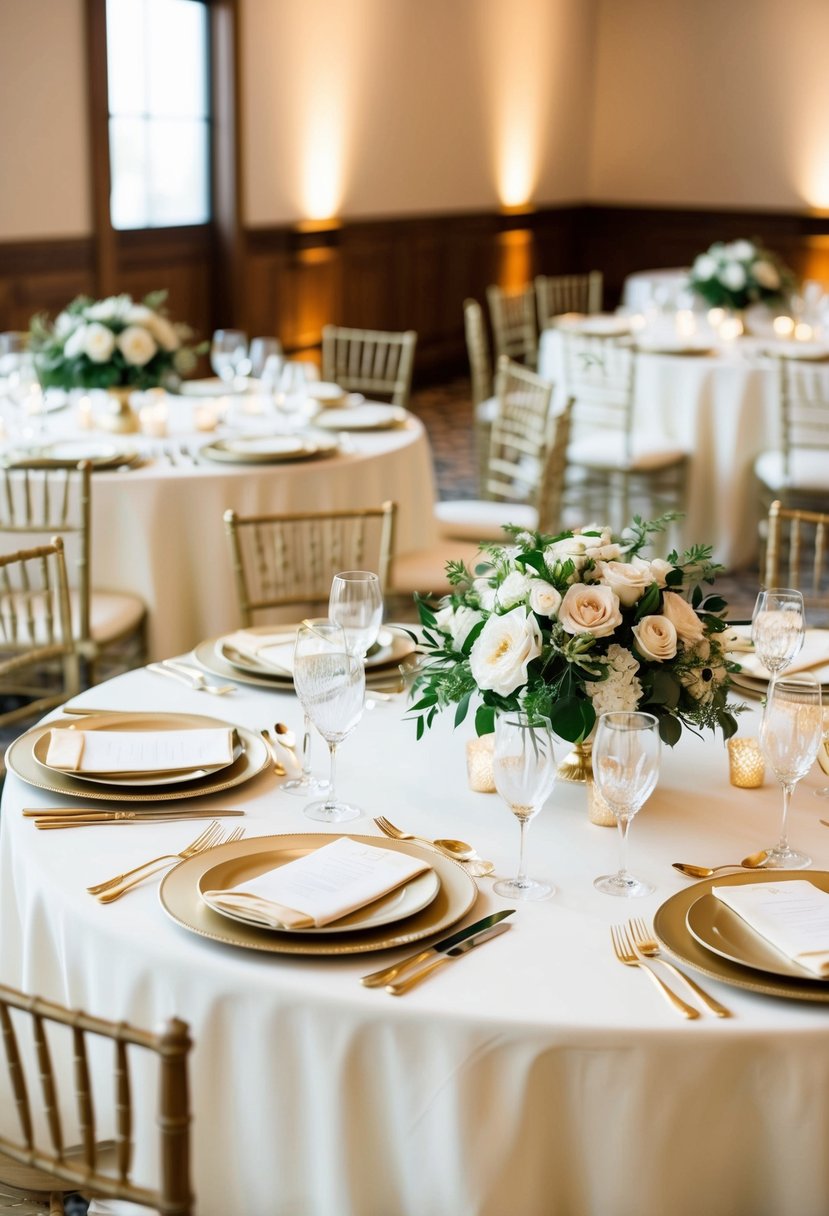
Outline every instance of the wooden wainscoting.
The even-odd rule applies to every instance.
[[[78,294],[93,293],[95,288],[93,239],[81,237],[49,240],[8,242],[0,243],[0,331],[27,330],[32,316],[43,311],[53,315]]]

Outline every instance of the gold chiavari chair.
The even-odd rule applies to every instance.
[[[781,443],[778,448],[765,451],[757,458],[754,467],[760,489],[761,505],[764,513],[775,499],[788,506],[798,506],[819,510],[829,503],[829,384],[823,366],[813,366],[798,360],[781,358],[778,370],[778,393]]]
[[[326,325],[322,331],[322,375],[324,380],[334,382],[346,390],[360,392],[372,398],[388,398],[393,404],[408,408],[417,336],[416,331],[392,332],[349,328]]]
[[[550,324],[554,317],[567,313],[595,314],[601,312],[603,295],[603,273],[595,270],[585,274],[550,276],[540,275],[535,277],[535,288],[539,328],[543,329]]]
[[[64,1213],[64,1198],[71,1194],[128,1201],[152,1209],[161,1216],[189,1216],[193,1211],[189,1164],[190,1120],[188,1089],[188,1060],[191,1044],[187,1025],[173,1018],[160,1033],[150,1033],[121,1022],[116,1024],[0,985],[0,1016],[10,1099],[0,1113],[0,1211],[42,1211],[53,1216]],[[133,1181],[131,1162],[135,1134],[130,1062],[136,1048],[157,1057],[159,1073],[157,1123],[159,1182],[153,1188]],[[95,1105],[101,1047],[106,1041],[112,1043],[112,1100],[106,1104],[108,1116],[114,1123],[114,1141],[99,1141]],[[53,1063],[65,1057],[73,1083],[67,1079],[67,1070]],[[78,1140],[69,1146],[68,1127]]]
[[[532,285],[528,285],[518,291],[508,291],[496,285],[489,285],[487,293],[496,359],[505,356],[522,363],[533,370],[537,366],[538,346],[534,289]]]
[[[802,591],[809,624],[825,627],[829,624],[829,513],[785,506],[776,499],[769,507],[766,551],[763,570],[765,587],[791,587]]]
[[[493,390],[493,376],[484,313],[479,302],[469,297],[463,303],[466,345],[469,359],[475,430],[475,442],[479,485],[483,488],[485,478],[492,421],[497,410],[497,402]]]

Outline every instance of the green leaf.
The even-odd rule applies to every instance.
[[[635,620],[639,621],[646,616],[653,615],[660,605],[660,591],[656,583],[651,583],[638,603],[635,614]]]
[[[454,720],[454,726],[457,728],[464,720],[468,711],[472,692],[470,691],[460,700],[456,708]]]
[[[475,721],[476,734],[480,736],[493,733],[495,726],[495,707],[488,705],[480,705],[476,712]]]
[[[682,724],[679,718],[669,715],[664,715],[659,718],[659,736],[667,746],[674,747],[680,738],[682,733]]]
[[[466,656],[470,653],[473,645],[485,625],[485,620],[480,620],[470,631],[465,640],[461,649],[461,653]]]
[[[679,702],[682,686],[675,676],[666,671],[655,671],[652,677],[651,694],[647,702],[657,705],[663,705],[670,709],[676,708]]]
[[[535,551],[528,553],[521,553],[516,555],[515,560],[516,564],[530,567],[546,577],[547,571],[542,553]]]
[[[550,721],[553,729],[561,738],[574,743],[582,741],[591,731],[595,720],[595,712],[591,703],[574,696],[566,696],[555,701],[550,708]]]

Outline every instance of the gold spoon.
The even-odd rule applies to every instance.
[[[295,733],[285,724],[277,721],[274,726],[274,731],[281,745],[285,746],[289,751],[295,751],[296,745],[296,738]]]
[[[273,763],[273,771],[276,776],[286,776],[286,769],[279,759],[272,741],[266,729],[261,729],[260,734],[265,743]]]
[[[758,869],[763,867],[769,855],[767,851],[763,850],[745,857],[740,863],[733,863],[712,867],[706,867],[694,865],[687,863],[672,863],[672,867],[687,877],[698,878],[707,878],[719,871],[730,869]]]

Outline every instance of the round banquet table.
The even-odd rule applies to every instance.
[[[340,451],[326,458],[267,464],[227,464],[197,457],[202,446],[217,438],[245,432],[266,432],[274,426],[267,414],[240,416],[243,426],[204,434],[193,429],[193,409],[205,403],[197,399],[168,397],[168,436],[161,439],[78,430],[73,408],[49,415],[43,441],[89,438],[90,444],[113,443],[120,449],[139,451],[145,461],[137,467],[94,471],[92,498],[92,576],[96,589],[138,594],[148,607],[148,658],[167,658],[194,645],[199,639],[229,631],[239,624],[238,605],[222,513],[230,507],[242,515],[325,511],[376,506],[389,499],[398,504],[395,532],[398,555],[430,546],[433,540],[433,506],[436,495],[431,450],[424,426],[411,414],[403,425],[384,430],[346,433]]]
[[[686,489],[685,515],[681,525],[683,543],[712,543],[715,559],[732,569],[746,568],[756,559],[759,494],[752,466],[762,451],[781,446],[778,360],[762,354],[763,344],[748,338],[712,354],[685,355],[636,352],[634,429],[674,446],[678,444],[690,453]],[[562,399],[566,394],[563,369],[562,332],[547,328],[540,339],[539,374],[553,380]],[[829,392],[829,361],[815,365]]]
[[[272,1216],[466,1216],[697,1215],[823,1216],[829,1205],[829,1006],[772,997],[699,976],[734,1016],[684,1021],[642,975],[612,958],[608,928],[633,913],[650,919],[665,900],[688,885],[669,862],[718,863],[741,857],[776,838],[781,796],[772,781],[756,792],[731,788],[722,742],[688,736],[663,758],[659,787],[632,827],[631,866],[657,888],[645,899],[621,902],[595,892],[591,879],[617,866],[618,833],[587,822],[584,787],[559,784],[529,832],[530,872],[551,877],[559,890],[549,901],[517,907],[511,929],[399,998],[360,986],[359,976],[395,961],[412,949],[327,959],[234,950],[192,934],[164,914],[154,878],[107,907],[85,893],[86,886],[191,840],[195,825],[182,822],[39,832],[21,810],[55,804],[56,797],[6,776],[0,840],[1,980],[107,1017],[153,1026],[174,1013],[192,1026],[193,1180],[201,1216],[263,1211]],[[413,832],[470,839],[500,874],[515,872],[519,828],[498,797],[468,790],[463,756],[469,727],[453,732],[450,713],[419,743],[398,699],[369,711],[342,747],[337,786],[342,794]],[[302,718],[293,695],[243,687],[221,701],[136,671],[87,692],[79,702],[104,708],[180,709],[258,727],[281,720],[298,729]],[[247,836],[315,830],[269,768],[242,788],[212,798],[213,805],[243,807]],[[829,831],[819,824],[818,773],[798,786],[790,819],[793,840],[829,869]],[[506,905],[482,878],[470,922]],[[376,832],[368,817],[349,825],[357,834]],[[757,733],[757,713],[743,717],[742,733]]]

